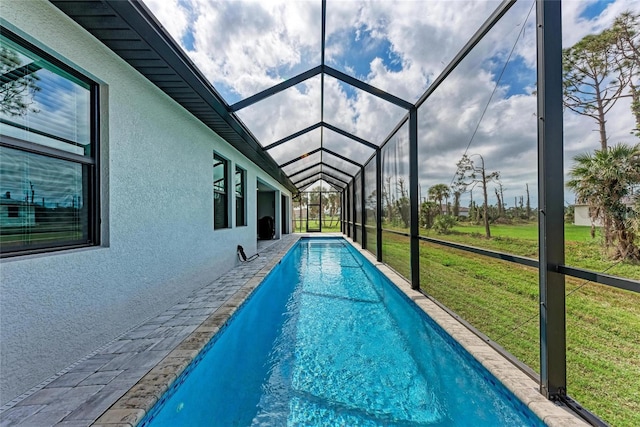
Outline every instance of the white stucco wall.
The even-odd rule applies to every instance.
[[[0,376],[0,406],[38,384],[147,318],[171,306],[185,295],[209,282],[236,263],[236,245],[241,244],[249,254],[256,251],[256,182],[257,178],[290,196],[289,192],[197,120],[52,5],[42,0],[2,2],[2,18],[47,51],[58,53],[70,65],[81,68],[106,84],[108,91],[103,111],[102,196],[104,243],[101,247],[0,260]],[[247,170],[247,227],[213,231],[212,172],[212,154],[214,150],[231,161],[230,170],[237,164]]]

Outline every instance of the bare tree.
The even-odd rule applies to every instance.
[[[497,188],[494,188],[494,191],[497,199],[498,209],[498,215],[499,217],[503,217],[503,205],[502,201],[500,197],[500,194]]]
[[[410,224],[410,203],[407,190],[405,187],[405,183],[404,178],[399,178],[397,185],[397,190],[399,191],[400,197],[395,201],[396,205],[396,209],[402,221],[405,228],[408,228]]]
[[[393,223],[394,214],[393,216],[394,202],[393,197],[391,191],[391,176],[385,177],[385,185],[383,186],[383,190],[382,194],[384,202],[384,205],[386,209],[386,215],[383,216],[389,221]]]
[[[488,206],[487,183],[493,181],[499,180],[499,171],[495,171],[488,174],[486,172],[484,158],[479,154],[474,154],[470,155],[464,154],[461,159],[457,164],[457,172],[456,170],[457,183],[460,187],[473,189],[478,184],[482,185],[483,195],[483,216],[485,228],[485,233],[487,238],[491,237],[488,214]],[[476,165],[470,157],[477,156],[480,160],[480,166]]]

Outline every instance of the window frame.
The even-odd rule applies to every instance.
[[[86,218],[87,222],[87,234],[85,242],[71,244],[54,242],[20,247],[8,250],[0,250],[0,258],[4,258],[41,253],[46,253],[86,247],[99,246],[101,242],[101,227],[100,157],[101,148],[100,143],[100,84],[78,70],[76,66],[69,62],[61,60],[25,39],[4,26],[0,25],[0,32],[3,37],[34,54],[63,72],[87,85],[89,93],[89,141],[91,154],[85,156],[6,135],[0,134],[0,146],[18,151],[35,154],[67,161],[87,168],[88,174],[86,185],[88,198]],[[26,131],[38,134],[39,130],[26,128]]]
[[[235,166],[234,181],[234,186],[235,208],[236,209],[235,216],[235,227],[242,227],[247,226],[248,222],[247,221],[246,196],[247,191],[246,182],[246,177],[247,171],[241,167],[236,164]],[[239,212],[243,213],[242,214],[242,223],[239,223]],[[236,181],[236,178],[240,173],[240,181],[239,185]],[[238,184],[241,188],[242,191],[238,192]]]
[[[230,205],[229,201],[230,197],[229,184],[229,160],[214,151],[213,154],[213,183],[212,181],[213,189],[213,222],[214,230],[226,229],[230,228],[229,213],[229,209]],[[216,188],[215,174],[216,162],[219,161],[223,166],[223,183],[222,190]],[[224,209],[222,209],[222,213],[218,212],[216,208],[216,194],[219,194],[224,202]],[[217,226],[217,215],[223,215],[223,225]]]

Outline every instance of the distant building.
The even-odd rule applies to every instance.
[[[599,218],[594,221],[591,217],[589,212],[590,210],[589,206],[585,204],[575,204],[574,207],[574,225],[581,226],[589,226],[593,225],[598,226],[602,226],[602,222]]]
[[[30,203],[16,199],[12,199],[10,192],[7,192],[0,197],[0,228],[12,227],[35,226],[35,209]]]
[[[583,226],[590,226],[594,225],[599,227],[603,225],[600,218],[593,220],[590,215],[590,207],[586,204],[574,204],[574,225]],[[624,202],[628,209],[627,216],[631,211],[635,200],[632,196],[631,198],[626,198]]]

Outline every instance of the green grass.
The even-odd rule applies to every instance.
[[[586,407],[614,426],[640,426],[640,295],[567,277],[567,381],[569,394]],[[422,288],[539,373],[538,271],[531,268],[466,252],[421,242],[420,263]],[[488,240],[470,233],[478,233],[472,226],[444,238],[467,244],[533,257],[537,255],[537,230],[535,225],[528,224],[523,226],[494,226],[491,231],[496,237]],[[583,265],[607,267],[613,264],[601,256],[596,244],[590,239],[588,227],[567,226],[567,263],[578,266]],[[409,238],[388,233],[383,233],[383,260],[406,277],[410,277],[409,262]],[[633,265],[621,265],[620,275],[637,278],[640,268]]]
[[[494,224],[490,227],[492,237],[506,237],[538,241],[538,228],[537,223],[526,223],[524,224]],[[579,226],[571,224],[565,224],[565,240],[570,241],[575,241],[586,242],[592,240],[590,234],[590,226]],[[484,235],[485,231],[483,225],[470,224],[466,223],[459,223],[452,231],[470,234],[479,234]]]
[[[324,232],[340,232],[340,222],[338,218],[330,219],[332,218],[324,218],[323,216],[321,231]],[[306,218],[301,220],[296,220],[294,223],[295,227],[292,232],[303,232],[303,233],[307,231],[307,222]],[[309,220],[309,228],[318,230],[319,226],[319,220]]]
[[[537,236],[538,230],[536,222],[518,225],[491,225],[491,232],[492,238],[487,240],[484,236],[484,225],[479,225],[459,223],[450,234],[444,235],[437,234],[430,230],[421,229],[421,234],[430,237],[526,257],[538,258]],[[565,224],[565,264],[573,266],[631,279],[640,280],[640,266],[636,264],[618,262],[607,259],[602,249],[602,239],[599,232],[593,240],[590,235],[590,227],[578,226]]]

